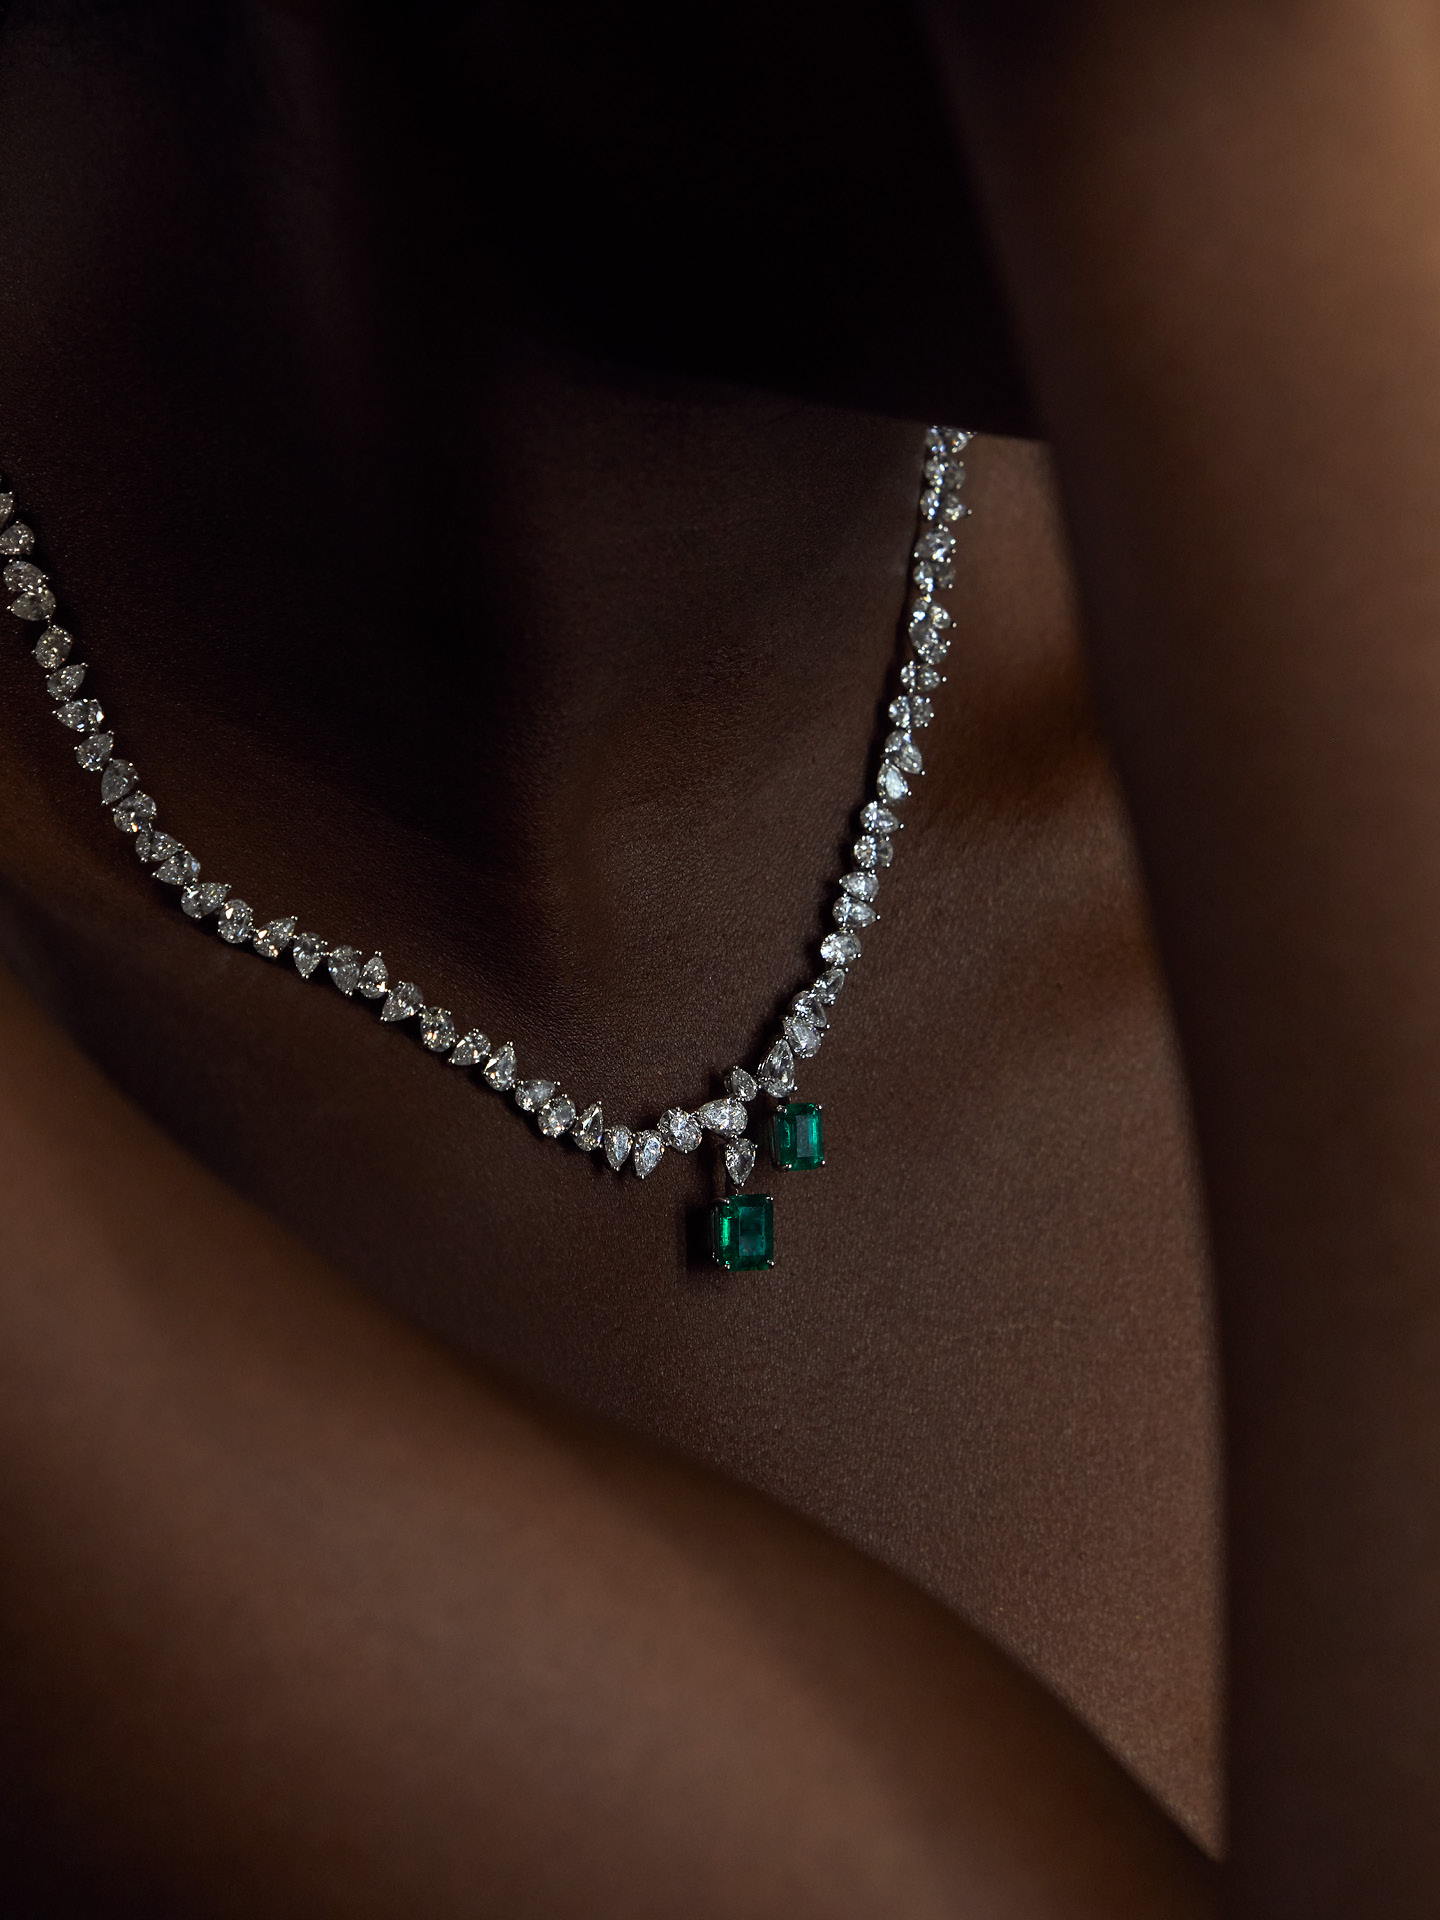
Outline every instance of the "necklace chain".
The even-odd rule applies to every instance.
[[[487,1085],[535,1117],[541,1135],[602,1154],[617,1174],[627,1164],[643,1181],[669,1152],[691,1153],[708,1131],[722,1146],[731,1187],[743,1190],[754,1169],[758,1144],[748,1136],[750,1108],[763,1089],[789,1118],[810,1116],[810,1157],[776,1157],[784,1165],[820,1165],[818,1109],[791,1101],[804,1063],[818,1054],[849,971],[862,957],[861,935],[880,918],[874,902],[894,859],[901,809],[925,766],[914,736],[932,724],[932,694],[945,680],[938,667],[951,646],[951,615],[933,596],[953,582],[954,527],[970,511],[961,498],[968,433],[938,426],[927,431],[917,534],[911,558],[906,647],[873,797],[861,805],[852,869],[842,875],[831,911],[835,926],[818,944],[823,967],[812,984],[795,996],[770,1047],[753,1071],[736,1065],[723,1077],[724,1093],[692,1111],[672,1106],[651,1126],[608,1125],[599,1100],[582,1107],[553,1080],[521,1076],[513,1042],[495,1043],[477,1027],[463,1032],[447,1008],[430,1004],[414,982],[390,979],[384,957],[304,931],[293,914],[263,919],[224,882],[204,878],[198,857],[158,824],[156,800],[143,789],[135,765],[117,754],[115,736],[98,701],[80,692],[90,670],[72,657],[74,638],[54,620],[58,602],[48,576],[34,561],[35,534],[16,514],[14,494],[0,491],[0,555],[11,615],[43,628],[33,649],[61,725],[83,736],[73,751],[82,769],[100,776],[102,803],[157,882],[175,888],[181,910],[195,922],[213,926],[222,940],[275,962],[287,955],[306,980],[323,968],[342,995],[374,1001],[384,1024],[413,1024],[423,1047],[455,1068],[475,1070]],[[728,1265],[770,1265],[770,1258],[730,1260],[717,1244],[716,1257]]]

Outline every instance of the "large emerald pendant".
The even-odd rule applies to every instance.
[[[769,1144],[775,1164],[784,1170],[810,1170],[824,1165],[822,1110],[816,1103],[785,1102],[776,1109],[769,1122]]]
[[[753,1270],[771,1267],[774,1263],[773,1199],[770,1195],[740,1193],[714,1203],[710,1215],[710,1242],[712,1255],[717,1264],[730,1270]]]

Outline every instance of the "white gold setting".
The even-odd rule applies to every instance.
[[[851,870],[841,874],[829,914],[835,926],[818,943],[823,966],[814,983],[794,997],[758,1066],[731,1068],[723,1077],[724,1092],[693,1110],[670,1106],[648,1127],[607,1124],[600,1100],[576,1101],[553,1080],[520,1077],[513,1042],[494,1043],[480,1028],[462,1029],[448,1009],[429,1004],[421,988],[406,979],[391,983],[383,955],[304,931],[292,913],[262,917],[225,882],[201,877],[201,861],[186,845],[156,825],[157,803],[143,788],[134,764],[116,754],[114,732],[99,701],[79,692],[91,669],[71,660],[73,637],[54,621],[58,599],[46,573],[32,558],[37,536],[15,518],[14,494],[0,491],[0,571],[12,616],[42,628],[32,650],[60,725],[83,736],[73,750],[81,769],[100,776],[100,800],[156,880],[177,890],[174,897],[186,917],[211,925],[222,941],[280,964],[287,956],[302,979],[325,974],[341,995],[375,1003],[380,1022],[409,1028],[420,1045],[455,1068],[475,1070],[486,1084],[533,1118],[542,1137],[571,1142],[618,1173],[627,1165],[644,1181],[670,1153],[687,1157],[709,1134],[736,1189],[753,1173],[758,1148],[746,1135],[752,1105],[762,1090],[777,1101],[792,1097],[800,1067],[820,1052],[849,969],[862,958],[861,937],[881,920],[876,901],[895,856],[903,806],[924,774],[924,758],[914,736],[934,722],[933,693],[945,682],[939,668],[955,638],[951,614],[934,600],[935,590],[952,586],[957,524],[970,513],[961,498],[968,433],[937,426],[927,431],[918,530],[909,568],[914,592],[904,623],[907,646],[873,794],[860,809]]]

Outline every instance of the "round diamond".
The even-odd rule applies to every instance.
[[[701,1125],[694,1115],[682,1109],[671,1108],[662,1115],[658,1124],[659,1131],[667,1145],[682,1153],[692,1152],[699,1146],[702,1136]]]
[[[228,899],[221,910],[218,929],[221,938],[230,944],[238,946],[244,944],[250,937],[254,922],[253,911],[247,903],[238,899]]]
[[[561,1093],[548,1100],[541,1109],[538,1116],[538,1125],[542,1134],[549,1138],[559,1138],[572,1126],[576,1118],[576,1109],[569,1097]]]

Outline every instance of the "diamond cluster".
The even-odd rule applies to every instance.
[[[668,1154],[692,1155],[708,1134],[721,1151],[732,1185],[742,1188],[753,1172],[758,1147],[747,1135],[751,1107],[762,1092],[788,1103],[803,1064],[818,1055],[849,971],[862,957],[861,935],[877,923],[881,880],[893,864],[902,808],[925,769],[915,736],[933,721],[932,694],[945,682],[939,668],[951,646],[951,616],[934,595],[952,585],[957,523],[970,512],[961,499],[967,433],[935,426],[926,435],[919,527],[909,570],[915,591],[906,618],[907,645],[873,796],[860,809],[851,870],[842,874],[831,910],[834,927],[820,942],[821,971],[794,999],[755,1070],[735,1066],[723,1077],[724,1092],[693,1111],[671,1106],[649,1128],[607,1123],[599,1100],[581,1104],[552,1080],[520,1077],[513,1041],[494,1042],[477,1027],[461,1032],[452,1014],[407,980],[392,981],[383,955],[322,938],[290,914],[263,918],[225,882],[201,877],[201,862],[183,843],[157,825],[157,803],[143,788],[134,764],[118,756],[99,701],[79,694],[88,666],[72,659],[73,637],[54,620],[58,602],[47,575],[32,558],[36,535],[15,516],[14,493],[0,490],[0,569],[12,616],[42,628],[32,648],[58,721],[81,738],[73,750],[81,769],[100,776],[100,801],[158,883],[176,888],[179,907],[192,921],[212,923],[221,940],[275,962],[288,956],[302,979],[324,973],[343,996],[371,1000],[382,1023],[410,1027],[423,1048],[478,1076],[533,1118],[540,1134],[601,1155],[616,1173],[627,1165],[644,1181]]]

